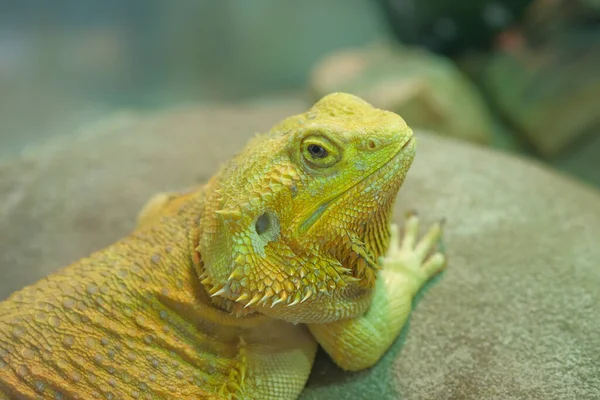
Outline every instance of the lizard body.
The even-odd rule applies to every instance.
[[[410,312],[412,298],[421,286],[446,263],[441,253],[429,254],[441,235],[439,223],[416,245],[417,217],[407,219],[404,241],[399,246],[397,228],[388,226],[393,202],[414,156],[415,143],[410,130],[399,116],[374,108],[354,96],[338,93],[325,97],[306,113],[283,120],[268,133],[256,137],[206,184],[184,193],[161,194],[152,199],[140,213],[137,228],[127,237],[15,293],[0,305],[0,399],[18,398],[81,399],[209,398],[296,399],[308,379],[318,345],[322,345],[338,365],[347,370],[360,370],[376,363],[400,332]]]

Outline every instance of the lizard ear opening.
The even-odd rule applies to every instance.
[[[267,211],[258,217],[255,223],[255,230],[258,235],[267,243],[273,241],[277,239],[279,235],[280,227],[279,221],[276,215],[271,212]]]
[[[258,234],[261,235],[265,234],[271,227],[271,222],[269,217],[267,213],[263,213],[263,214],[259,216],[255,224],[255,229]]]

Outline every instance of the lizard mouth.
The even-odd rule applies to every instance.
[[[400,158],[402,158],[404,151],[410,144],[414,143],[414,137],[412,134],[388,160],[379,168],[373,171],[351,186],[327,199],[317,207],[303,223],[299,227],[299,233],[304,234],[331,208],[331,205],[348,193],[362,184],[368,181],[372,181],[378,174],[383,174],[394,169],[394,172],[401,168]]]

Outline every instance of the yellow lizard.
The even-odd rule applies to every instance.
[[[156,195],[140,213],[138,227],[127,237],[19,291],[0,304],[0,399],[159,399],[295,399],[308,381],[318,344],[345,370],[360,370],[374,365],[397,337],[409,315],[413,296],[428,279],[445,267],[444,255],[434,250],[443,229],[438,222],[417,242],[418,217],[411,215],[407,219],[402,243],[390,216],[395,197],[412,162],[416,147],[412,132],[398,115],[374,108],[357,97],[339,92],[326,96],[305,113],[283,120],[268,133],[256,137],[206,184],[187,192]]]

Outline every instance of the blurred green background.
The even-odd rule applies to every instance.
[[[600,2],[596,0],[473,1],[393,0],[327,0],[323,1],[239,0],[109,0],[99,1],[77,0],[0,0],[0,161],[13,158],[32,147],[76,133],[87,124],[123,109],[150,111],[187,104],[303,101],[308,104],[329,91],[342,90],[361,95],[376,105],[397,111],[413,126],[532,157],[600,187]]]

